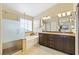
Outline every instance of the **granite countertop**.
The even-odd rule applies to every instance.
[[[32,36],[26,36],[26,39],[29,40],[38,38],[38,36],[34,35]]]
[[[50,34],[62,35],[74,36],[75,36],[75,33],[72,33],[68,32],[70,33],[66,32],[68,33],[62,32],[41,32],[39,33]]]

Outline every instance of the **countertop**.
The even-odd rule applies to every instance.
[[[75,33],[72,33],[68,32],[70,33],[66,32],[68,33],[62,32],[41,32],[39,33],[50,34],[62,35],[73,36],[75,36]]]
[[[38,36],[34,35],[30,36],[26,36],[26,40],[29,40],[38,38]]]

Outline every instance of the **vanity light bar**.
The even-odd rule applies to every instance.
[[[71,12],[69,11],[67,12],[66,12],[56,15],[59,17],[70,16],[71,14]]]

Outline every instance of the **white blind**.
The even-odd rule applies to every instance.
[[[24,28],[25,32],[29,32],[32,31],[32,21],[31,20],[21,19],[20,24],[21,22],[21,27]]]

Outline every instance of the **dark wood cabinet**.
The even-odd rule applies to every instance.
[[[63,45],[64,41],[63,43],[63,37],[58,35],[55,35],[56,39],[55,40],[55,48],[59,50],[63,50]]]
[[[54,41],[55,37],[51,35],[48,35],[48,37],[49,47],[54,48],[55,46],[55,39]]]
[[[71,54],[75,54],[75,37],[65,36],[64,37],[64,45],[63,43],[64,47],[64,51]]]
[[[40,34],[39,37],[39,42],[41,45],[48,46],[48,35],[46,34]]]
[[[45,46],[58,50],[69,54],[75,54],[75,37],[73,36],[61,35],[51,34],[47,34],[39,33],[39,44]]]

